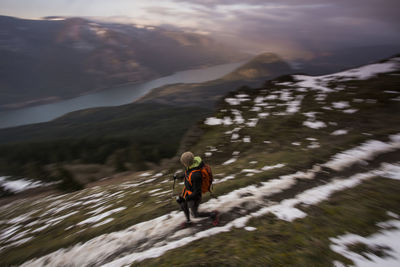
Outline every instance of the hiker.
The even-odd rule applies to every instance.
[[[199,212],[198,209],[201,202],[202,196],[202,169],[205,165],[201,158],[197,156],[195,158],[192,152],[186,152],[181,155],[180,161],[185,168],[185,172],[180,175],[174,175],[174,179],[184,179],[184,187],[182,193],[176,199],[176,200],[185,214],[186,218],[186,222],[181,226],[187,226],[191,225],[189,209],[192,211],[192,214],[195,218],[200,217],[210,217],[213,221],[214,226],[218,224],[218,211],[208,212]],[[211,170],[208,166],[208,168],[212,178]],[[209,187],[208,189],[205,191],[209,191]]]

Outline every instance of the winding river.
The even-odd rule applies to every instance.
[[[70,99],[53,103],[7,111],[0,112],[0,128],[5,128],[35,123],[46,122],[52,120],[65,114],[77,110],[95,107],[112,106],[116,106],[131,103],[144,95],[154,88],[169,84],[180,83],[196,83],[203,82],[219,78],[233,71],[245,62],[224,64],[201,69],[193,69],[174,73],[173,75],[167,76],[144,83],[132,85],[127,85],[90,94],[85,95]]]

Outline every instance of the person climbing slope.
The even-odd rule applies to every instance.
[[[190,214],[189,210],[191,210],[192,214],[195,218],[200,217],[210,217],[213,221],[215,227],[218,223],[218,211],[208,212],[199,212],[198,209],[202,199],[202,193],[209,192],[212,181],[212,175],[210,167],[203,162],[201,158],[197,156],[195,157],[192,152],[184,152],[181,156],[180,161],[185,168],[185,172],[179,176],[175,175],[173,179],[184,179],[184,187],[181,194],[176,199],[186,217],[186,221],[183,226],[185,227],[191,225]]]

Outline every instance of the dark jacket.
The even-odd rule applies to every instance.
[[[193,200],[195,201],[201,199],[202,191],[202,177],[200,169],[204,166],[204,164],[201,159],[200,157],[195,157],[195,162],[190,168],[185,171],[184,184],[185,186],[182,193],[182,197],[186,199],[188,201]]]

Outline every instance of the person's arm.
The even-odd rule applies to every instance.
[[[186,199],[187,201],[192,200],[199,199],[197,198],[201,197],[202,191],[201,192],[202,186],[202,179],[201,174],[200,172],[196,172],[192,174],[192,176],[191,180],[193,187],[193,191],[191,195],[188,195]]]

